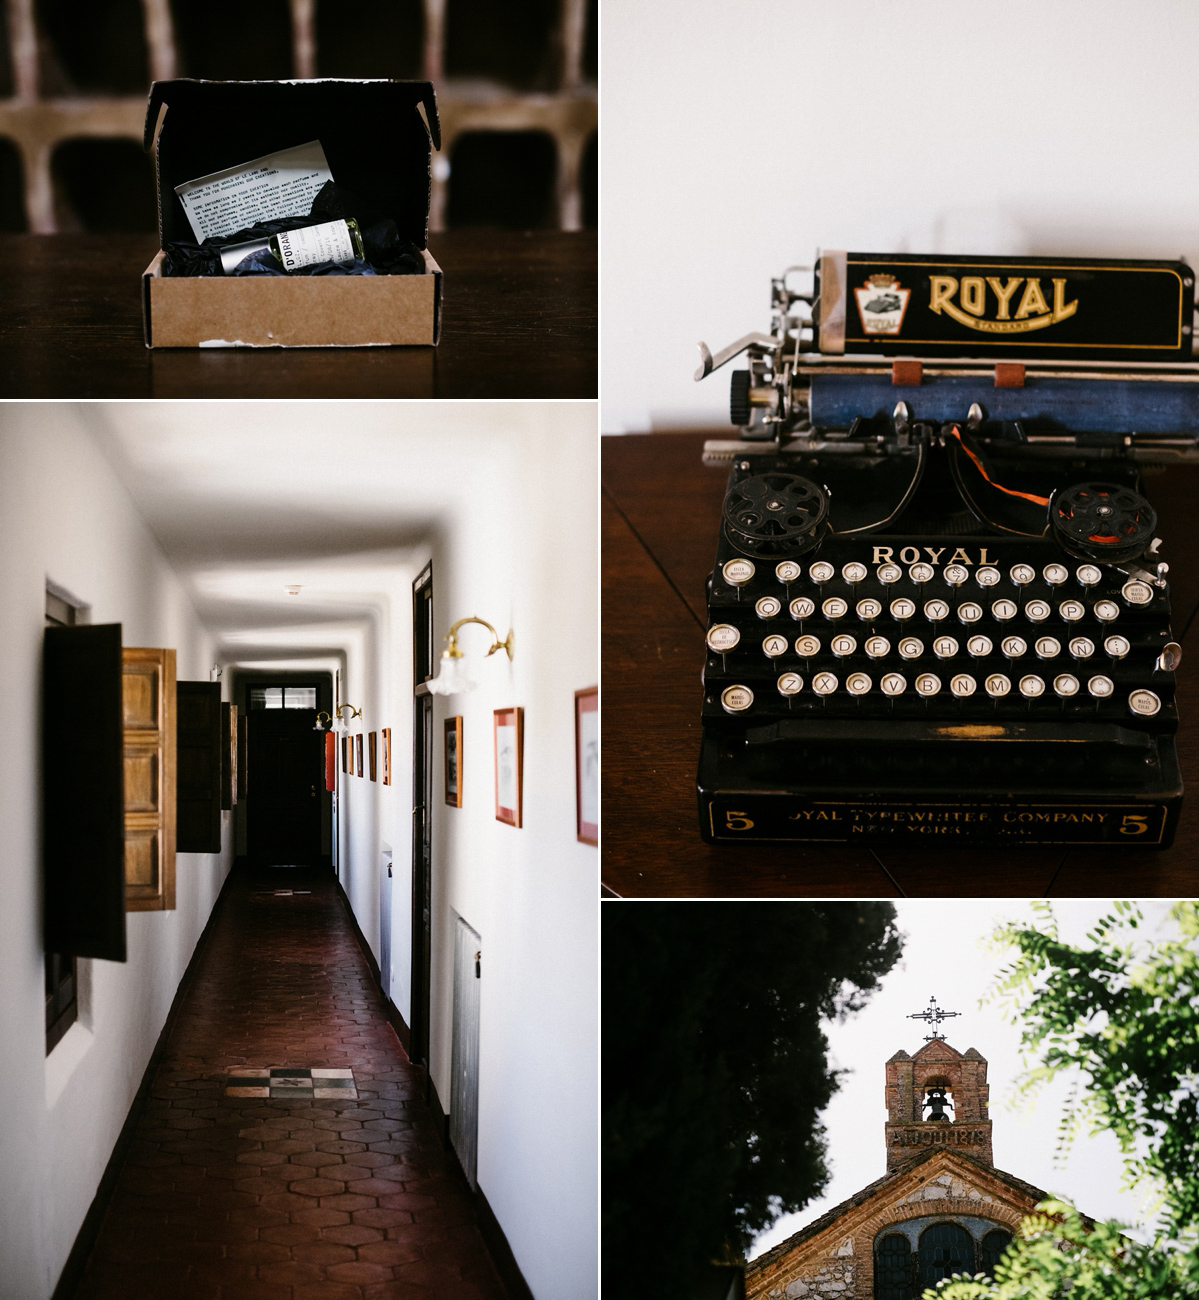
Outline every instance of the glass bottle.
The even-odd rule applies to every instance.
[[[357,221],[353,218],[337,220],[223,247],[220,252],[223,273],[230,276],[243,259],[251,254],[263,250],[268,250],[288,273],[316,263],[354,259],[365,260],[364,246]]]

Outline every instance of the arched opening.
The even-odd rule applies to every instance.
[[[28,230],[24,200],[24,182],[22,160],[19,152],[14,143],[6,138],[0,138],[0,231],[7,233],[18,233]]]
[[[913,1273],[911,1248],[907,1237],[900,1233],[888,1233],[877,1243],[875,1257],[875,1300],[909,1300],[913,1293]]]
[[[936,1076],[926,1080],[922,1089],[922,1105],[921,1118],[926,1121],[945,1122],[952,1122],[954,1118],[954,1106],[952,1089],[950,1080],[942,1076]]]
[[[953,1222],[940,1222],[927,1227],[920,1237],[918,1291],[933,1287],[942,1280],[956,1273],[974,1273],[974,1240],[966,1229]]]
[[[993,1276],[995,1266],[1011,1243],[1012,1235],[1007,1231],[1000,1229],[996,1229],[987,1233],[980,1246],[978,1263],[979,1271],[985,1272],[989,1276]]]
[[[170,0],[180,67],[178,75],[216,80],[284,79],[293,76],[291,11],[287,0],[257,0],[251,16],[242,0],[208,0],[202,5],[180,0]],[[356,24],[359,16],[351,10],[351,17],[344,20]]]
[[[83,6],[73,0],[38,0],[36,12],[39,26],[44,38],[41,53],[41,93],[49,95],[95,94],[104,95],[144,95],[150,81],[148,53],[144,33],[145,20],[141,0],[94,0]]]
[[[420,77],[424,23],[423,8],[419,0],[360,0],[349,18],[345,8],[328,0],[317,5],[316,18],[318,75],[328,77],[416,79]]]
[[[157,201],[153,164],[137,142],[129,138],[89,138],[67,139],[55,149],[51,163],[58,230],[91,232],[154,231],[157,226]]]
[[[556,148],[552,137],[541,131],[483,131],[464,133],[453,144],[447,217],[449,228],[487,227],[517,230],[546,229],[555,226],[554,194],[557,170]]]

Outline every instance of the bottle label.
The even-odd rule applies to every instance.
[[[284,270],[289,272],[308,265],[329,261],[342,261],[355,258],[356,254],[346,221],[339,219],[328,223],[280,233],[276,237]]]

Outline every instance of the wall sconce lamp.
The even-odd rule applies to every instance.
[[[314,731],[323,732],[332,728],[342,733],[349,732],[349,722],[356,718],[361,718],[362,710],[346,703],[338,706],[335,711],[336,721],[329,713],[322,711],[318,714],[314,727]],[[348,720],[342,717],[342,712],[345,708],[350,710],[350,716]]]
[[[482,625],[492,634],[493,643],[486,653],[489,656],[503,649],[511,662],[514,652],[514,632],[510,630],[506,639],[501,641],[494,627],[485,621],[476,617],[461,619],[453,625],[446,637],[447,647],[443,652],[437,676],[426,683],[429,693],[447,695],[464,693],[474,688],[475,683],[469,679],[465,668],[463,652],[459,648],[456,634],[463,625],[473,623]]]

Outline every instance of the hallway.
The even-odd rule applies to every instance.
[[[78,1300],[320,1300],[383,1300],[425,1297],[502,1300],[506,1295],[477,1230],[471,1194],[453,1156],[444,1149],[422,1096],[422,1073],[411,1066],[385,1014],[380,994],[328,873],[284,882],[312,893],[277,894],[259,879],[238,871],[230,879],[179,1011],[84,1279]],[[357,1100],[263,1099],[226,1096],[230,1069],[253,1066],[352,1070]]]

